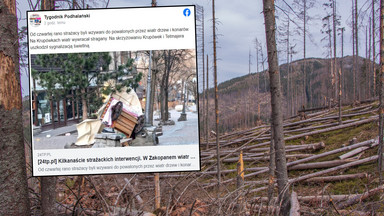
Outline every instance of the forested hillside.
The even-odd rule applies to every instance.
[[[222,123],[219,127],[221,132],[228,132],[234,129],[247,128],[256,125],[259,117],[263,123],[268,123],[270,118],[270,105],[269,76],[267,71],[257,73],[253,73],[226,81],[218,85],[220,118]],[[310,58],[306,60],[306,76],[304,81],[303,70],[304,60],[299,60],[286,64],[280,66],[281,87],[283,93],[284,113],[285,119],[297,115],[299,110],[303,110],[328,106],[335,106],[337,102],[335,99],[335,93],[332,87],[331,59]],[[341,69],[342,77],[342,104],[352,104],[358,101],[364,101],[373,98],[377,95],[373,88],[373,74],[367,73],[373,66],[373,62],[367,59],[358,57],[357,78],[354,85],[353,72],[353,60],[352,56],[347,56],[336,60],[343,65]],[[208,90],[210,105],[208,106],[213,107],[214,89]],[[213,127],[213,122],[214,115],[209,115],[212,123],[211,128]],[[376,74],[378,74],[378,65],[376,64]],[[354,97],[354,89],[356,89],[356,94]],[[306,96],[302,93],[306,91]],[[200,97],[204,97],[201,93]]]

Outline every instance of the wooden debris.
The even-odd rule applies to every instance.
[[[133,194],[135,198],[139,204],[139,205],[141,209],[143,208],[144,202],[139,193],[138,194],[136,190],[127,178],[124,178],[125,181],[128,187]]]
[[[384,189],[384,185],[382,185],[378,187],[370,190],[362,194],[357,194],[352,196],[346,201],[338,204],[336,208],[343,209],[347,207],[358,203],[380,192],[383,193]]]
[[[340,159],[345,159],[351,157],[364,151],[370,148],[372,148],[378,145],[378,142],[375,142],[375,143],[369,146],[364,146],[353,150],[349,152],[339,156]]]
[[[368,174],[366,173],[358,173],[356,174],[340,175],[334,176],[316,177],[305,180],[304,182],[308,183],[323,182],[328,182],[339,181],[353,179],[364,178],[368,178]]]
[[[345,164],[335,167],[324,170],[317,172],[305,175],[292,179],[289,180],[289,184],[293,184],[294,183],[303,181],[307,179],[330,173],[343,169],[366,163],[371,162],[377,160],[378,156],[377,155],[367,158],[355,161]],[[266,187],[262,187],[254,189],[253,189],[248,192],[250,193],[254,193],[265,190],[268,188]]]
[[[297,193],[294,191],[292,191],[291,195],[290,204],[291,202],[290,214],[288,215],[293,216],[300,216],[300,205],[298,199]]]
[[[293,183],[305,180],[310,178],[319,176],[325,174],[330,173],[343,169],[370,162],[377,160],[378,156],[376,155],[370,157],[355,161],[345,164],[335,167],[321,171],[305,175],[298,177],[294,179],[289,180],[289,183]]]
[[[310,163],[300,164],[289,167],[289,170],[298,170],[311,169],[328,168],[337,166],[351,162],[356,160],[350,159],[347,159],[343,160],[337,160],[318,162]]]

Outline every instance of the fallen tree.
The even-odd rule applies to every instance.
[[[291,184],[306,180],[310,178],[311,178],[334,172],[339,170],[351,167],[362,164],[370,162],[377,160],[378,156],[376,155],[370,157],[355,161],[345,164],[335,167],[320,171],[305,175],[292,179],[289,180],[289,184]],[[264,186],[266,187],[262,187],[250,190],[249,193],[253,193],[265,190],[269,187]]]
[[[384,190],[384,185],[382,185],[378,187],[373,189],[369,190],[366,192],[362,194],[357,194],[352,196],[347,200],[343,202],[338,204],[337,207],[339,209],[343,209],[347,207],[358,203],[380,192],[382,193]]]

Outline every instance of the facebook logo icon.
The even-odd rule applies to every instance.
[[[186,15],[186,17],[190,16],[191,13],[190,9],[186,8],[187,9],[184,9],[183,13],[185,17]]]

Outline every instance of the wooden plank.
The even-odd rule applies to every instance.
[[[137,123],[137,118],[136,117],[131,115],[123,110],[121,113],[121,116],[125,117],[125,118],[130,120],[131,121],[135,123]]]
[[[133,129],[131,130],[123,125],[119,122],[115,121],[113,125],[114,128],[122,132],[128,137],[130,137],[132,133]]]
[[[132,127],[133,125],[133,127],[137,124],[127,119],[121,118],[120,118],[116,120],[119,122],[121,122],[130,127]]]
[[[122,128],[126,129],[124,130],[132,131],[134,127],[135,126],[128,125],[123,122],[119,121],[116,121],[117,125],[115,126]]]

